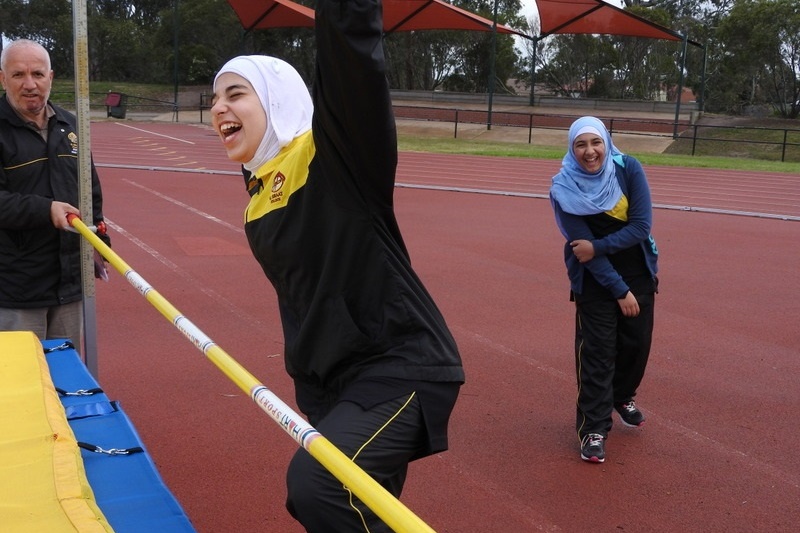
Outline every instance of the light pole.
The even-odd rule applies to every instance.
[[[681,98],[682,98],[684,79],[684,73],[686,65],[687,39],[687,35],[683,35],[679,80],[677,91],[674,126],[673,131],[673,139],[677,139],[678,135],[678,124],[680,117]]]
[[[178,57],[179,55],[179,0],[174,0],[174,12],[173,16],[174,22],[174,53],[173,51],[174,59],[174,100],[173,104],[174,116],[176,123],[178,120],[178,103],[179,81],[179,67],[178,69],[179,61]]]
[[[532,46],[531,75],[531,86],[529,98],[529,105],[534,107],[535,103],[535,94],[536,72],[536,66],[538,50],[539,37],[534,37],[532,40],[533,48]]]
[[[497,22],[498,0],[494,0],[492,35],[492,41],[490,65],[490,69],[488,93],[488,105],[487,126],[487,130],[491,130],[492,120],[492,111],[494,87],[496,74],[495,73],[496,39],[497,41]]]

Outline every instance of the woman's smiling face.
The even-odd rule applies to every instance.
[[[584,133],[575,138],[572,148],[573,154],[575,158],[584,170],[589,173],[596,173],[602,168],[605,160],[606,150],[604,140],[599,136],[593,133]]]
[[[254,156],[265,134],[267,126],[267,117],[258,95],[250,83],[240,75],[229,72],[220,75],[216,80],[213,104],[211,108],[212,120],[212,125],[220,137],[229,159],[244,164],[250,161]]]

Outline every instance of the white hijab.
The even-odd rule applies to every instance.
[[[215,76],[214,88],[216,92],[216,82],[221,74],[230,72],[241,76],[252,85],[266,113],[267,125],[265,134],[253,158],[243,166],[248,170],[254,172],[278,154],[280,150],[295,138],[311,129],[311,122],[313,111],[313,105],[307,86],[297,71],[285,61],[270,56],[252,55],[250,56],[239,56],[227,62]]]

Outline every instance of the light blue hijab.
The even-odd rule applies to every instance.
[[[561,171],[553,177],[550,192],[551,199],[557,202],[563,211],[580,216],[595,214],[611,210],[616,206],[623,194],[616,178],[614,156],[624,155],[614,146],[610,134],[601,120],[587,115],[576,120],[570,127],[568,150],[562,161]],[[574,156],[573,145],[576,138],[585,133],[592,133],[602,138],[606,148],[605,159],[601,168],[597,173],[587,173]]]

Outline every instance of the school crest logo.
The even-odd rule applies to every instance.
[[[67,136],[68,140],[69,141],[71,146],[71,150],[73,154],[77,154],[78,150],[78,138],[76,133],[74,132],[69,132]]]
[[[282,189],[286,181],[286,177],[280,172],[278,172],[273,179],[272,187],[271,188],[270,203],[275,203],[281,201],[283,197],[283,193]]]
[[[280,191],[284,184],[286,180],[285,176],[282,173],[278,172],[273,180],[273,184],[271,190],[274,193]]]

